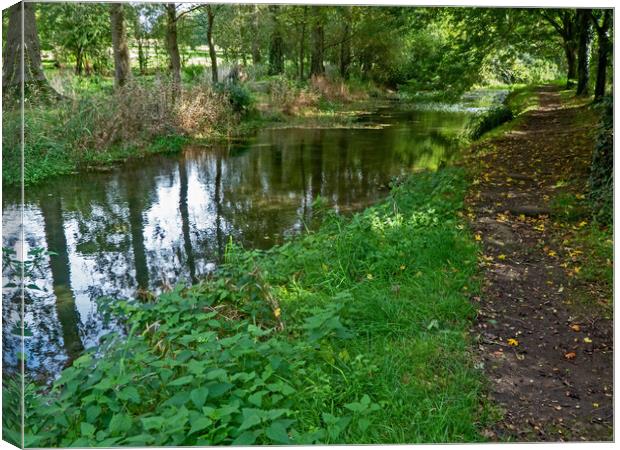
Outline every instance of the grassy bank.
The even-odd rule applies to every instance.
[[[73,363],[55,383],[51,392],[37,391],[32,385],[27,388],[26,446],[204,445],[227,444],[463,442],[480,441],[479,428],[488,418],[488,409],[481,404],[482,379],[470,353],[468,331],[475,312],[468,298],[479,289],[475,283],[477,246],[458,217],[468,183],[464,171],[450,168],[434,173],[416,174],[394,188],[386,201],[348,219],[324,210],[321,228],[268,251],[247,251],[229,244],[225,264],[211,277],[196,285],[164,294],[151,303],[110,303],[111,311],[126,318],[127,339],[107,339],[101,359],[88,352]]]

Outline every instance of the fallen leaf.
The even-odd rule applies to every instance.
[[[574,324],[570,326],[571,329],[576,332],[580,332],[581,330],[580,325],[576,324]]]
[[[574,352],[569,352],[564,355],[564,357],[568,360],[572,360],[576,358],[576,353]]]
[[[592,343],[592,340],[588,337],[586,337],[582,340],[586,343]]]
[[[513,338],[509,338],[507,341],[507,342],[509,346],[513,346],[515,347],[519,345],[519,341]]]

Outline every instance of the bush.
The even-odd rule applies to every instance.
[[[249,111],[252,107],[254,103],[251,93],[246,87],[240,84],[230,84],[225,90],[229,98],[230,103],[232,108],[234,112],[239,113],[245,113]]]
[[[205,71],[205,66],[199,65],[189,65],[184,67],[183,68],[183,72],[185,79],[189,82],[201,81],[204,77]]]
[[[589,198],[592,208],[594,217],[601,222],[605,224],[611,224],[613,219],[613,97],[607,97],[600,103],[601,113],[601,119],[596,139],[591,166],[591,171],[589,179]]]
[[[512,111],[506,105],[502,105],[488,110],[480,114],[475,115],[471,120],[467,127],[468,131],[467,133],[470,139],[475,140],[479,139],[483,134],[514,118]]]

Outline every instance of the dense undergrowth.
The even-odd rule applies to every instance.
[[[481,440],[478,429],[488,418],[488,409],[481,404],[482,379],[469,352],[468,328],[475,313],[468,297],[478,289],[475,283],[477,247],[457,217],[468,184],[463,170],[450,168],[433,173],[418,174],[395,186],[387,200],[348,219],[324,210],[321,229],[266,251],[246,251],[230,243],[224,264],[213,276],[190,288],[179,287],[149,303],[131,302],[109,303],[110,313],[125,317],[126,339],[107,338],[99,357],[88,351],[63,372],[50,391],[28,384],[26,391],[26,446],[206,445],[219,444],[466,442]]]

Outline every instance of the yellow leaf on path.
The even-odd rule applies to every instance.
[[[578,332],[581,330],[580,325],[576,324],[571,325],[570,327],[573,331]]]
[[[482,238],[480,234],[476,234],[474,237],[476,241],[481,241]]]
[[[504,254],[500,254],[499,256],[498,254],[498,259],[500,260],[504,260],[506,259],[506,255]]]
[[[507,342],[509,346],[513,346],[515,347],[519,345],[519,341],[513,338],[509,338],[507,341]]]
[[[582,340],[586,343],[592,343],[592,340],[588,337],[586,337]]]

